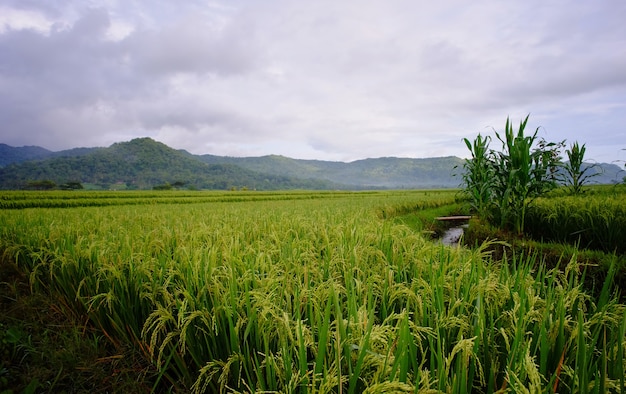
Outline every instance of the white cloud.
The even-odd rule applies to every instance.
[[[626,28],[622,21],[626,4],[620,0],[589,4],[568,0],[552,2],[444,1],[427,3],[405,0],[296,2],[281,0],[259,2],[191,1],[183,3],[164,0],[154,2],[107,0],[84,2],[66,0],[49,5],[34,1],[9,1],[0,14],[0,121],[7,126],[0,141],[14,145],[39,144],[53,149],[106,144],[122,137],[152,136],[176,148],[221,155],[282,154],[293,157],[346,160],[383,156],[422,156],[465,155],[461,138],[502,127],[507,116],[518,120],[530,113],[534,127],[542,126],[546,139],[580,140],[602,162],[626,156],[613,147],[626,144],[624,132],[626,93]]]
[[[44,34],[48,32],[53,24],[54,23],[47,18],[41,13],[34,11],[15,9],[5,6],[0,6],[0,34],[4,33],[8,30],[15,30],[32,29]]]

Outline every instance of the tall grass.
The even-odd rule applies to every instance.
[[[510,256],[501,265],[491,261],[484,249],[470,250],[445,247],[428,241],[405,226],[381,219],[380,207],[420,205],[425,193],[377,193],[329,199],[302,199],[271,201],[225,202],[179,205],[140,205],[92,208],[1,210],[0,246],[4,259],[11,259],[31,274],[33,287],[42,287],[70,307],[82,311],[114,343],[136,346],[161,370],[161,382],[155,382],[155,391],[170,385],[175,391],[214,392],[297,392],[328,393],[545,391],[574,392],[617,390],[624,385],[625,308],[611,297],[611,277],[599,299],[592,299],[579,288],[581,269],[575,260],[562,263],[568,269],[533,272],[538,256]]]

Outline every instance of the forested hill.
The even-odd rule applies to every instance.
[[[67,151],[68,155],[53,155],[50,159],[22,161],[0,168],[0,189],[17,189],[41,186],[43,181],[60,185],[79,183],[101,188],[134,189],[147,189],[168,184],[186,188],[217,189],[245,188],[263,190],[290,189],[331,189],[335,187],[332,183],[314,180],[303,180],[269,174],[263,174],[230,164],[207,164],[197,158],[189,155],[148,138],[139,138],[129,142],[117,143],[107,148],[94,148],[85,150],[83,154],[76,155],[76,150]]]
[[[463,161],[457,158],[410,159],[390,158],[368,159],[348,163],[310,160],[299,160],[275,155],[252,158],[239,158],[205,155],[197,156],[184,151],[176,150],[149,138],[140,138],[127,142],[117,143],[107,148],[79,148],[55,153],[38,147],[13,148],[2,144],[3,165],[0,169],[0,189],[16,189],[39,185],[43,181],[60,185],[80,183],[103,188],[131,188],[146,189],[168,184],[186,188],[217,189],[244,188],[262,190],[291,189],[354,189],[452,187],[458,186],[460,180],[452,175],[454,167]]]
[[[12,164],[35,160],[42,160],[57,157],[79,156],[84,155],[99,148],[75,148],[56,152],[37,146],[12,147],[6,144],[0,143],[0,168]]]
[[[54,153],[46,149],[36,146],[12,147],[8,145],[0,143],[0,167],[2,167],[14,163],[18,163],[30,160],[44,159],[50,157]]]
[[[275,155],[259,157],[238,158],[207,155],[200,156],[204,162],[212,164],[225,163],[234,164],[248,169],[276,175],[327,180],[339,184],[357,185],[361,187],[384,188],[421,188],[458,187],[462,179],[452,175],[462,166],[463,160],[456,157],[446,157],[421,159],[386,157],[360,160],[347,163],[343,162],[312,160],[301,160]]]
[[[464,160],[456,157],[444,157],[420,159],[385,157],[346,162],[295,159],[274,155],[259,157],[231,157],[208,155],[194,155],[182,150],[176,150],[149,138],[141,138],[126,142],[117,143],[107,148],[78,148],[56,152],[35,146],[16,148],[0,143],[0,189],[18,189],[31,187],[43,183],[60,185],[80,183],[91,187],[125,189],[149,189],[156,186],[171,185],[176,187],[208,189],[246,189],[267,190],[290,189],[333,189],[424,188],[457,187],[461,182],[459,174]],[[612,164],[600,164],[593,168],[602,174],[591,179],[595,183],[612,183],[621,181],[625,174],[619,166]]]

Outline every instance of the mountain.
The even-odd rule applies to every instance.
[[[420,188],[457,187],[461,182],[460,178],[453,176],[454,168],[462,166],[463,160],[456,157],[447,157],[418,159],[389,157],[359,160],[348,163],[328,161],[291,159],[283,156],[272,155],[259,157],[239,158],[215,156],[211,155],[199,155],[200,160],[210,164],[217,164],[224,163],[235,164],[248,169],[281,176],[292,176],[301,178],[320,179],[360,188]]]
[[[593,163],[583,163],[582,169],[585,171],[585,175],[589,175],[588,183],[595,184],[613,184],[622,182],[626,175],[626,171],[621,167],[615,164],[603,163],[591,164]]]
[[[32,186],[38,182],[50,181],[58,185],[78,182],[102,188],[123,188],[148,189],[161,185],[169,184],[193,188],[218,189],[244,188],[262,190],[291,189],[347,189],[351,190],[380,189],[458,187],[461,182],[459,175],[464,160],[456,157],[446,157],[419,159],[387,157],[344,162],[313,160],[301,160],[275,155],[242,158],[210,155],[195,155],[183,150],[176,150],[149,138],[141,138],[126,142],[116,143],[107,148],[78,148],[56,152],[33,146],[16,148],[0,143],[0,156],[3,167],[0,167],[0,189],[17,189]],[[589,179],[590,183],[610,184],[620,182],[626,174],[619,165],[602,163],[588,165],[593,167],[589,171],[601,174]]]
[[[82,156],[96,150],[101,149],[102,148],[98,148],[90,147],[92,148],[85,147],[81,147],[79,148],[74,148],[66,150],[64,150],[56,152],[51,152],[50,158],[53,157],[69,157]]]
[[[54,152],[48,150],[44,148],[36,146],[12,147],[8,145],[0,143],[0,168],[13,163],[18,163],[31,160],[43,159],[51,156]]]
[[[35,160],[42,160],[55,157],[66,157],[81,156],[99,148],[75,148],[56,152],[37,146],[14,147],[0,143],[0,168],[12,164]]]
[[[328,189],[336,186],[329,182],[314,180],[302,180],[284,176],[256,172],[231,164],[207,164],[197,158],[168,147],[149,138],[139,138],[129,142],[117,143],[107,148],[94,148],[81,151],[71,150],[69,155],[55,155],[43,160],[24,161],[0,168],[0,187],[4,189],[20,189],[38,182],[49,181],[59,185],[71,182],[96,185],[102,188],[123,188],[146,189],[169,183],[195,188],[214,189],[246,188],[263,190],[274,189]]]

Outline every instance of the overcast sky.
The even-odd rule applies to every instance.
[[[468,156],[462,138],[502,131],[508,115],[516,125],[530,113],[529,126],[547,140],[587,143],[587,158],[603,163],[626,158],[626,1],[532,0],[519,1],[307,0],[149,0],[0,0],[0,142],[14,146],[37,145],[53,150],[98,146],[149,136],[172,147],[200,154],[247,156],[279,154],[295,158],[345,161],[384,156],[411,157]]]

